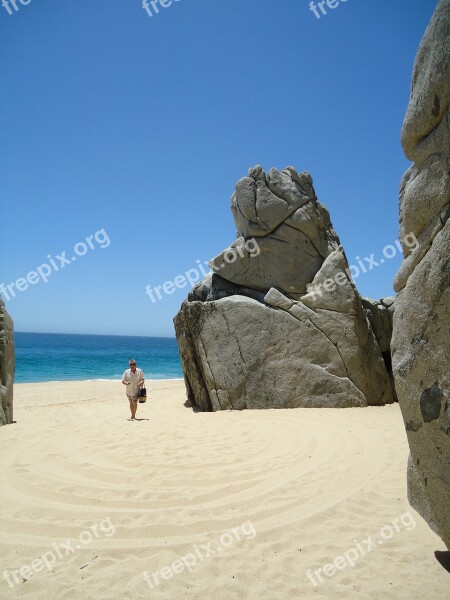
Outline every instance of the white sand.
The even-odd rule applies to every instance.
[[[131,599],[274,600],[306,598],[449,600],[450,576],[437,561],[433,552],[446,550],[442,542],[406,502],[406,478],[407,442],[398,405],[363,409],[307,409],[206,413],[196,413],[184,407],[185,393],[182,381],[151,382],[150,400],[138,409],[139,422],[128,421],[128,405],[120,382],[81,382],[16,385],[15,390],[15,424],[1,428],[0,505],[1,571],[12,572],[53,550],[56,558],[50,570],[38,561],[28,581],[0,580],[0,599],[27,598],[34,600],[118,600]],[[347,564],[315,587],[306,576],[307,569],[317,570],[351,549],[359,555],[353,568]],[[68,538],[75,551],[57,546],[63,559],[57,559],[54,544],[65,544]],[[158,586],[150,574],[153,590],[144,580],[143,571],[156,572]],[[159,571],[192,552],[186,564],[176,562],[173,570]],[[377,545],[362,556],[357,546],[367,551],[369,535]],[[97,525],[97,536],[89,544],[89,527]],[[222,533],[242,526],[241,530],[221,538]],[[208,558],[207,544],[217,552]],[[376,543],[391,534],[383,544]]]

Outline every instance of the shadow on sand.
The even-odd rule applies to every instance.
[[[192,406],[191,402],[188,400],[186,400],[186,402],[184,404],[185,407],[190,409],[195,413],[204,412],[196,406]]]
[[[446,571],[450,573],[450,551],[435,551],[435,556],[437,560]]]

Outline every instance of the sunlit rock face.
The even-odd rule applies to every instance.
[[[406,156],[414,162],[403,177],[400,190],[400,240],[408,233],[414,233],[419,243],[415,250],[404,247],[404,260],[396,277],[394,286],[397,293],[393,322],[392,361],[396,389],[404,420],[411,452],[408,468],[408,491],[410,503],[422,515],[450,549],[450,403],[449,399],[450,349],[449,320],[450,294],[450,228],[448,218],[450,211],[450,112],[450,0],[440,1],[419,48],[414,67],[411,96],[402,131],[402,143]]]
[[[359,294],[351,278],[346,257],[331,223],[328,211],[317,199],[311,176],[307,173],[298,173],[292,166],[280,171],[272,169],[267,173],[257,165],[237,183],[231,206],[237,230],[237,240],[210,262],[214,271],[192,290],[175,318],[175,326],[189,399],[192,405],[204,410],[316,407],[342,407],[378,405],[393,401],[393,392],[381,351]]]

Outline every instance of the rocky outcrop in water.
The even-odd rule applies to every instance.
[[[272,168],[267,174],[258,165],[237,183],[231,206],[237,230],[238,239],[211,262],[214,272],[192,290],[174,320],[189,399],[193,405],[205,410],[257,408],[322,407],[341,407],[378,405],[393,401],[393,392],[381,351],[359,294],[351,278],[346,257],[331,223],[329,213],[316,197],[311,176],[289,167],[281,171]]]
[[[0,426],[12,423],[13,417],[13,388],[15,364],[14,353],[13,323],[6,309],[3,301],[0,297],[0,383],[1,389],[0,422]]]
[[[408,492],[410,503],[439,535],[450,550],[450,431],[449,368],[450,346],[449,323],[450,293],[450,227],[449,223],[450,205],[450,0],[441,0],[419,48],[414,68],[411,96],[402,131],[402,143],[406,156],[414,162],[402,179],[400,193],[400,239],[413,232],[419,243],[413,251],[405,245],[403,249],[404,259],[393,286],[398,293],[395,306],[392,343],[392,359],[395,384],[406,427],[411,452],[408,468]]]

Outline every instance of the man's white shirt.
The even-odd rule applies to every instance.
[[[144,380],[144,374],[142,370],[137,367],[134,374],[131,369],[127,369],[124,373],[122,379],[122,380],[130,383],[126,387],[126,392],[127,396],[134,396],[137,394],[139,387],[138,385],[139,381]]]

